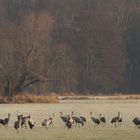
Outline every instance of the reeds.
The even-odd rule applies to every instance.
[[[29,94],[25,94],[21,95],[19,94],[13,97],[9,100],[9,98],[7,97],[0,96],[0,103],[58,103],[59,101],[58,97],[56,96],[43,96],[39,95],[41,96]]]

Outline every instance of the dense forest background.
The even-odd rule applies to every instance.
[[[18,93],[22,93],[26,92],[39,94],[58,93],[64,93],[89,94],[101,93],[108,94],[117,92],[126,93],[140,93],[140,0],[0,0],[0,94],[5,95],[12,96]]]

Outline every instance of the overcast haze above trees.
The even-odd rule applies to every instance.
[[[5,95],[12,96],[18,93],[26,92],[39,94],[56,93],[71,93],[71,92],[79,94],[94,93],[102,93],[107,94],[116,92],[127,93],[140,93],[140,0],[0,0],[0,88],[1,94]]]

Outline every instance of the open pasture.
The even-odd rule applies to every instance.
[[[11,117],[10,122],[8,127],[0,126],[0,140],[140,140],[140,130],[132,124],[132,119],[137,116],[140,117],[140,100],[100,100],[96,101],[92,100],[82,100],[78,101],[71,100],[67,101],[62,101],[58,104],[0,104],[0,118],[6,117],[8,112],[11,112]],[[87,121],[83,127],[77,127],[73,126],[73,128],[68,130],[64,125],[64,124],[60,118],[60,110],[65,114],[71,114],[72,111],[74,111],[76,115],[82,115],[87,117]],[[30,113],[32,119],[36,122],[35,126],[32,130],[28,128],[27,129],[23,128],[19,128],[19,135],[14,129],[13,124],[16,119],[17,121],[16,114],[17,110],[25,115],[27,115]],[[103,113],[106,117],[107,122],[106,126],[102,127],[102,126],[95,127],[90,117],[90,113],[92,110],[94,116],[99,118],[98,114]],[[110,122],[112,117],[116,116],[119,110],[122,116],[123,122],[121,128],[115,128]],[[42,121],[47,117],[52,115],[53,111],[56,114],[53,126],[50,126],[48,129],[41,126]]]

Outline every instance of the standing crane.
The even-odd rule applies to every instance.
[[[72,116],[71,114],[73,120],[73,124],[75,122],[76,123],[75,127],[78,123],[78,126],[81,124],[82,127],[84,125],[84,121],[86,121],[86,119],[85,118],[81,116],[81,117],[74,116],[74,112],[72,112]]]
[[[17,121],[14,122],[14,127],[17,131],[17,133],[19,133],[18,128],[19,130],[21,118],[24,116],[22,115],[17,115]]]
[[[118,123],[118,126],[121,126],[122,120],[122,116],[121,118],[120,112],[118,112],[118,116],[113,117],[111,121],[112,125],[114,122],[114,125],[116,128]]]
[[[43,123],[42,121],[42,126],[46,126],[46,128],[51,125],[53,124],[53,119],[54,121],[55,114],[53,112],[53,116],[48,118],[49,119],[44,119]]]
[[[30,115],[26,116],[27,117],[23,116],[21,119],[21,127],[23,127],[23,125],[26,129],[28,121],[30,117]]]
[[[30,114],[29,117],[28,124],[31,130],[33,128],[35,124],[34,119],[33,121],[30,117]]]
[[[69,119],[69,115],[65,115],[65,117],[61,111],[60,113],[60,117],[64,123],[67,123]]]
[[[140,118],[139,117],[135,117],[132,121],[134,124],[135,125],[139,127],[140,129]]]
[[[65,125],[68,129],[72,127],[73,121],[73,119],[71,115],[65,115],[64,117],[62,112],[60,112],[60,117],[63,121],[65,124]]]
[[[2,124],[4,126],[8,126],[10,118],[10,113],[8,113],[8,117],[3,119],[0,119],[0,124]]]
[[[104,115],[103,114],[99,114],[99,118],[101,123],[102,123],[102,125],[106,124],[106,119]]]
[[[93,122],[93,123],[97,125],[97,126],[101,123],[99,119],[92,116],[92,112],[90,112],[91,118],[91,119]]]

